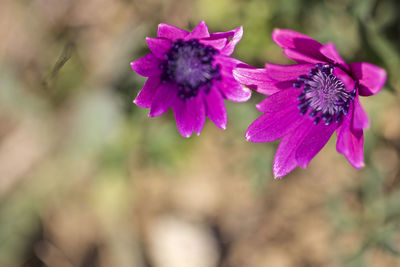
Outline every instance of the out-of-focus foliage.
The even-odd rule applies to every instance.
[[[0,16],[0,266],[136,266],[211,266],[400,266],[400,75],[400,4],[398,0],[359,0],[349,1],[285,0],[275,1],[253,0],[139,1],[131,0],[1,0]],[[243,137],[246,128],[259,114],[253,105],[265,97],[255,93],[248,103],[227,103],[229,121],[227,131],[218,130],[209,120],[201,136],[184,139],[178,134],[172,112],[157,118],[147,118],[148,111],[137,107],[132,102],[145,80],[130,69],[129,63],[149,52],[144,37],[156,35],[157,24],[162,22],[189,29],[204,19],[212,32],[232,30],[240,25],[244,26],[244,35],[233,56],[256,67],[262,67],[266,61],[283,64],[290,63],[270,37],[273,28],[289,28],[309,35],[323,43],[333,41],[347,62],[368,61],[384,67],[389,73],[387,85],[379,95],[360,100],[370,116],[371,128],[366,132],[365,145],[366,167],[357,171],[336,151],[334,137],[306,170],[297,170],[282,180],[273,180],[271,168],[276,144],[248,144]]]

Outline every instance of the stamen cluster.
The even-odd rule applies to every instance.
[[[339,122],[349,111],[350,102],[356,97],[356,88],[351,92],[346,91],[346,89],[342,81],[333,74],[334,67],[328,64],[315,64],[315,68],[311,69],[308,75],[300,75],[297,80],[292,86],[296,88],[304,88],[298,97],[299,102],[298,107],[302,115],[306,114],[309,110],[309,117],[314,118],[314,124],[318,124],[323,119],[326,125],[330,125],[333,122]]]
[[[165,55],[166,59],[160,67],[164,71],[161,78],[164,82],[168,81],[178,83],[178,96],[184,100],[196,97],[200,89],[204,87],[205,92],[208,93],[212,85],[214,79],[219,80],[221,79],[219,65],[213,66],[214,56],[218,54],[218,50],[214,49],[213,47],[201,44],[197,39],[193,39],[186,41],[179,39],[173,43],[171,48]]]

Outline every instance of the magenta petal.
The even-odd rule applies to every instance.
[[[235,83],[239,84],[240,83],[236,81],[233,76],[233,70],[236,66],[240,65],[241,66],[246,66],[245,64],[240,61],[236,59],[225,56],[216,56],[215,58],[214,65],[217,66],[219,65],[220,69],[221,70],[219,70],[222,77],[224,77],[231,78]]]
[[[222,39],[214,39],[216,40],[208,39],[203,39],[199,40],[202,44],[211,46],[216,49],[219,50],[220,50],[226,46],[227,41],[228,40],[224,38]]]
[[[205,105],[203,96],[200,93],[197,97],[190,99],[186,101],[188,106],[187,111],[192,120],[193,128],[196,134],[199,135],[204,125],[206,116]]]
[[[319,49],[322,45],[308,36],[291,30],[283,29],[274,29],[273,33],[272,34],[272,40],[281,47],[283,48],[312,49]],[[305,47],[308,46],[310,47]]]
[[[342,81],[345,86],[346,90],[346,91],[350,92],[354,90],[355,88],[355,82],[352,77],[351,77],[344,71],[340,68],[339,67],[335,67],[333,71],[333,74],[341,81]]]
[[[197,118],[196,123],[194,126],[194,130],[197,135],[200,135],[201,132],[205,123],[205,121],[206,115],[204,102],[203,102],[201,107],[203,108],[198,110],[199,113]],[[201,99],[202,101],[204,100],[202,99]]]
[[[162,71],[161,70],[159,66],[160,66],[160,60],[156,58],[153,54],[150,53],[135,61],[131,62],[131,66],[134,71],[140,75],[146,77],[160,75]]]
[[[346,63],[342,58],[338,52],[334,44],[330,42],[322,46],[319,51],[327,58],[330,59],[331,63],[340,65],[344,68],[348,69],[348,67]]]
[[[191,99],[185,100],[185,101],[179,98],[176,98],[173,108],[179,133],[184,137],[189,137],[194,131],[199,135],[204,125],[205,119],[205,108],[202,96],[198,95],[197,97]]]
[[[299,63],[313,63],[311,64],[320,63],[324,61],[318,58],[298,51],[297,49],[285,48],[283,51],[284,55],[298,62]]]
[[[220,70],[221,75],[227,76],[231,76],[233,79],[233,71],[236,67],[247,68],[252,68],[252,67],[241,61],[237,59],[222,55],[218,55],[214,57],[214,65],[220,65],[221,69]]]
[[[227,100],[235,102],[244,102],[251,98],[251,90],[241,85],[232,77],[224,76],[226,77],[222,77],[222,80],[216,83],[216,85],[221,91],[223,95]]]
[[[291,30],[279,29],[275,29],[272,34],[272,38],[274,42],[284,49],[284,51],[288,50],[287,56],[299,62],[317,63],[322,61],[320,60],[324,60],[324,56],[319,52],[319,49],[322,45],[316,41],[309,37],[305,35]]]
[[[364,129],[369,128],[369,120],[367,115],[365,111],[361,105],[359,101],[358,95],[354,100],[354,105],[353,124],[353,128],[357,130],[361,130]]]
[[[149,48],[152,53],[153,54],[160,59],[165,59],[165,54],[170,50],[171,46],[171,41],[168,39],[155,38],[151,38],[147,37],[146,40],[148,44]]]
[[[222,80],[214,83],[221,91],[222,94],[227,100],[237,102],[244,102],[248,100],[251,96],[251,90],[241,85],[238,81],[234,79],[232,71],[234,67],[235,67],[239,64],[244,64],[240,61],[226,56],[219,56],[215,58],[216,64],[219,64],[221,67],[220,72]]]
[[[212,87],[209,92],[210,93],[204,93],[206,108],[206,113],[209,118],[213,121],[216,126],[222,129],[226,129],[227,121],[227,115],[225,106],[223,98],[221,94],[217,88],[213,87]]]
[[[301,75],[308,74],[308,73],[314,66],[311,64],[307,64],[285,65],[281,65],[269,63],[267,63],[265,67],[267,72],[267,75],[272,79],[278,81],[282,81],[295,80]]]
[[[235,68],[233,71],[233,75],[236,80],[240,83],[250,87],[263,94],[270,95],[280,90],[280,89],[276,87],[276,81],[273,81],[268,77],[266,69],[246,68]]]
[[[149,117],[153,117],[158,116],[166,112],[171,106],[174,101],[177,97],[177,89],[175,85],[168,83],[161,83],[156,92],[151,105]]]
[[[370,63],[364,62],[359,63],[351,63],[350,68],[353,74],[359,81],[359,94],[362,96],[367,96],[377,94],[381,90],[384,85],[386,81],[386,71],[383,69]]]
[[[361,168],[364,166],[363,137],[363,131],[361,130],[352,129],[351,124],[351,120],[352,114],[348,114],[344,119],[341,126],[337,129],[337,137],[338,135],[336,147],[338,152],[342,154],[346,157],[353,167],[357,168]]]
[[[185,40],[196,39],[198,39],[210,37],[210,36],[207,25],[206,24],[204,21],[201,21],[185,38]]]
[[[179,98],[175,98],[175,102],[173,105],[173,109],[175,116],[178,131],[182,136],[187,138],[191,136],[193,132],[194,129],[193,124],[191,119],[188,115],[186,102]]]
[[[296,152],[296,158],[299,165],[303,168],[307,167],[308,164],[311,160],[325,145],[329,140],[333,133],[337,129],[337,124],[333,123],[329,125],[325,125],[323,121],[317,125],[313,126],[308,134],[299,146]]]
[[[236,67],[238,66],[243,67],[251,67],[249,66],[237,59],[233,58],[223,55],[218,55],[214,57],[215,61],[215,65],[220,64],[224,71],[227,71],[228,74],[232,75],[232,70]]]
[[[305,120],[303,119],[310,120],[305,117],[300,115],[299,111],[296,105],[292,105],[290,108],[284,109],[274,113],[266,113],[254,121],[249,127],[247,131],[245,136],[248,141],[255,142],[267,142],[274,141],[281,138],[291,131],[300,124]]]
[[[294,88],[290,88],[290,89],[283,90],[273,94],[269,97],[263,100],[263,101],[256,105],[256,108],[260,111],[266,113],[274,113],[279,111],[283,109],[287,109],[291,107],[292,106],[297,106],[298,102],[298,99],[297,99],[301,92],[299,89]]]
[[[188,35],[188,32],[184,30],[178,28],[174,26],[162,23],[158,25],[158,30],[157,37],[161,38],[165,38],[169,39],[173,41],[179,39],[181,39],[186,38],[184,37]]]
[[[146,82],[144,86],[137,96],[134,102],[137,105],[144,108],[150,108],[157,89],[160,83],[160,79],[157,75],[153,77],[149,77]]]
[[[279,145],[274,159],[273,166],[273,171],[275,178],[279,178],[286,175],[298,166],[296,158],[296,152],[299,145],[307,135],[313,125],[312,120],[305,120],[305,124],[300,124],[298,127],[293,129],[290,133],[283,137]]]
[[[226,43],[226,44],[224,48],[220,51],[221,54],[226,55],[228,56],[232,54],[236,45],[241,39],[243,35],[243,27],[239,27],[231,31],[227,32],[212,33],[211,36],[212,39],[225,38],[231,40]]]

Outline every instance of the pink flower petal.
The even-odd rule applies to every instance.
[[[255,142],[268,142],[277,140],[281,138],[290,132],[295,128],[306,120],[311,120],[304,116],[300,115],[299,111],[296,105],[292,105],[291,107],[282,109],[276,112],[272,113],[266,113],[254,121],[248,128],[245,136],[248,141]]]
[[[215,64],[221,66],[220,72],[222,80],[214,83],[221,91],[223,97],[230,101],[239,102],[244,102],[248,100],[251,96],[251,90],[241,85],[238,81],[234,79],[232,71],[237,65],[245,65],[241,61],[225,56],[215,56]]]
[[[322,46],[319,50],[324,56],[330,60],[330,63],[342,65],[340,66],[348,70],[348,66],[346,62],[344,61],[338,52],[334,44],[330,42]]]
[[[359,94],[362,96],[367,96],[377,94],[381,90],[384,85],[386,81],[386,71],[383,69],[370,63],[364,62],[359,63],[352,63],[349,65],[352,72],[355,78],[359,80]]]
[[[361,105],[359,101],[359,97],[357,96],[354,100],[354,105],[353,124],[353,128],[357,130],[360,130],[369,128],[369,120],[367,115],[365,111]]]
[[[297,99],[301,92],[301,90],[294,88],[288,88],[290,89],[283,90],[275,93],[268,97],[258,104],[256,106],[257,109],[262,112],[267,113],[274,113],[279,111],[283,109],[287,109],[291,107],[291,106],[295,106],[299,103],[298,99]]]
[[[187,138],[191,136],[193,132],[193,126],[191,118],[188,116],[186,102],[179,98],[175,98],[175,102],[173,105],[173,109],[176,121],[178,131],[182,136]]]
[[[162,71],[160,68],[160,63],[162,62],[151,53],[150,53],[135,61],[131,62],[131,66],[134,71],[140,75],[146,77],[160,75]]]
[[[283,29],[281,29],[275,28],[272,34],[272,40],[282,48],[295,48],[299,49],[303,48],[308,49],[319,49],[322,45],[308,36],[291,30]],[[305,47],[306,45],[311,46],[309,47]]]
[[[225,106],[223,98],[220,92],[214,88],[214,87],[210,89],[209,93],[204,93],[206,108],[206,113],[209,118],[213,121],[216,126],[222,129],[226,129],[227,121],[227,115]]]
[[[204,45],[208,45],[218,50],[220,50],[226,46],[227,40],[227,39],[222,38],[224,39],[214,39],[216,40],[210,39],[202,39],[198,41]]]
[[[305,64],[285,65],[281,65],[269,63],[267,63],[265,67],[267,74],[272,80],[281,81],[297,80],[297,78],[301,75],[306,75],[310,72],[309,71],[315,66],[311,64]]]
[[[293,129],[290,133],[283,137],[280,143],[276,152],[273,164],[273,171],[275,178],[280,178],[286,175],[299,165],[296,159],[296,152],[298,147],[302,142],[312,128],[313,124],[312,120],[305,120],[305,123],[301,124],[296,128]]]
[[[227,71],[226,75],[227,74],[233,75],[232,74],[233,69],[238,66],[241,67],[251,67],[237,59],[233,58],[223,55],[218,55],[214,57],[215,62],[215,66],[216,65],[220,64],[223,69],[223,71]]]
[[[226,99],[230,101],[237,102],[244,102],[251,98],[251,90],[241,85],[232,77],[225,77],[227,76],[223,77],[221,81],[217,82],[216,81],[216,85],[221,91],[221,92]]]
[[[320,59],[314,56],[311,56],[296,49],[289,48],[285,48],[284,50],[283,48],[283,54],[288,57],[298,62],[299,63],[310,63],[314,64],[318,63],[322,63],[325,61],[322,59]]]
[[[284,54],[298,62],[318,63],[324,61],[324,57],[319,51],[319,49],[322,45],[316,41],[309,37],[305,35],[291,30],[281,29],[275,29],[272,34],[272,38],[274,42],[284,49],[284,51],[289,51]]]
[[[225,38],[228,39],[228,40],[225,46],[220,52],[221,54],[229,56],[233,53],[234,49],[237,44],[241,39],[243,35],[243,27],[239,27],[231,31],[227,32],[212,33],[210,38],[215,39],[221,38]]]
[[[336,129],[338,125],[335,123],[331,123],[330,125],[326,126],[322,120],[318,125],[313,126],[310,131],[298,147],[296,153],[296,158],[298,163],[302,168],[306,168],[309,163],[314,156],[322,149],[329,140],[332,135]]]
[[[207,25],[206,24],[204,21],[201,21],[193,30],[193,31],[188,34],[185,38],[185,40],[196,39],[198,39],[210,37],[210,36]]]
[[[155,38],[151,38],[147,37],[146,40],[148,44],[149,48],[153,55],[162,60],[165,60],[165,54],[170,50],[171,46],[171,41],[168,39]]]
[[[342,125],[338,128],[337,133],[338,139],[337,137],[337,142],[336,146],[338,152],[342,154],[346,157],[353,167],[360,168],[364,167],[364,162],[363,141],[363,131],[354,129],[351,127],[352,115],[352,111],[343,119]],[[354,107],[350,106],[351,110]]]
[[[173,107],[174,112],[179,133],[184,137],[190,137],[194,131],[199,135],[204,125],[205,121],[205,108],[202,96],[200,94],[194,98],[186,100],[183,100],[179,98],[176,98]]]
[[[333,74],[341,81],[342,81],[345,86],[346,90],[346,91],[350,92],[354,90],[355,88],[355,82],[352,77],[351,77],[344,71],[339,67],[335,67],[333,71]]]
[[[162,23],[158,25],[158,30],[157,37],[161,38],[165,38],[169,39],[173,41],[179,39],[184,39],[188,34],[188,32],[184,30],[177,28],[177,27]]]
[[[246,68],[240,68],[242,67],[233,69],[233,76],[238,82],[256,90],[258,92],[266,95],[270,95],[281,90],[276,85],[276,81],[271,80],[268,76],[266,69]]]
[[[137,105],[144,108],[150,108],[155,94],[158,87],[160,83],[160,79],[158,76],[154,76],[148,78],[144,86],[135,99],[134,102]]]
[[[176,86],[170,83],[161,83],[158,88],[154,97],[151,105],[149,117],[153,117],[161,115],[167,111],[171,106],[177,97],[177,90]]]
[[[205,123],[206,115],[206,109],[204,101],[204,97],[200,94],[198,96],[193,99],[191,99],[188,101],[192,108],[191,107],[191,112],[188,113],[193,115],[193,124],[194,130],[197,135],[200,135],[201,132]],[[193,102],[193,104],[191,103],[189,102]]]

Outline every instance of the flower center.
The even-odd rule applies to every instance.
[[[299,103],[298,106],[300,113],[303,115],[310,111],[309,116],[314,119],[314,123],[317,124],[321,121],[321,119],[325,121],[325,125],[330,125],[333,121],[338,122],[348,113],[350,103],[356,95],[356,88],[351,92],[347,92],[342,81],[333,74],[334,67],[328,64],[323,65],[319,63],[315,65],[315,68],[311,69],[308,75],[300,75],[297,80],[292,86],[296,88],[301,88],[303,85],[303,89],[298,98]]]
[[[179,39],[174,42],[171,49],[165,54],[166,60],[160,67],[163,69],[162,80],[176,82],[178,85],[178,95],[183,99],[188,99],[196,96],[201,88],[205,87],[205,92],[208,93],[211,87],[214,78],[220,81],[220,65],[214,66],[213,67],[214,55],[218,54],[219,51],[210,46],[206,46],[202,44],[197,40],[193,39],[186,41]]]

